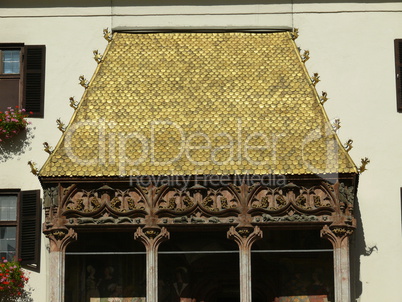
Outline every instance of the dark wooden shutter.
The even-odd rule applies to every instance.
[[[40,269],[40,256],[41,222],[41,215],[40,192],[39,190],[35,190],[31,191],[21,191],[20,206],[20,250],[19,257],[21,260],[21,265],[25,268],[37,271]]]
[[[396,78],[397,104],[397,108],[398,112],[402,112],[402,39],[396,39],[395,42],[395,58],[396,74]]]
[[[33,46],[25,46],[24,67],[24,97],[23,106],[27,112],[33,112],[32,117],[44,117],[44,92],[45,70],[45,45],[35,45]]]

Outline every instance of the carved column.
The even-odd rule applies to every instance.
[[[73,241],[77,239],[77,233],[73,229],[61,228],[50,230],[46,233],[46,237],[50,239],[50,255],[49,272],[51,272],[51,276],[49,284],[50,295],[49,301],[56,302],[64,302],[65,276],[65,250],[68,244]]]
[[[139,227],[134,235],[134,239],[139,240],[145,245],[146,249],[146,298],[148,302],[154,302],[158,301],[158,248],[160,244],[164,241],[169,239],[170,234],[164,226],[161,230],[159,227],[147,227],[141,228]]]
[[[252,302],[251,272],[251,246],[256,240],[261,239],[263,235],[262,232],[258,226],[252,227],[251,225],[247,227],[238,227],[236,228],[232,226],[227,233],[227,237],[236,241],[239,247],[240,274],[240,302]]]
[[[326,224],[321,231],[321,237],[326,238],[331,242],[333,246],[334,262],[334,282],[335,302],[347,302],[351,301],[350,280],[349,246],[349,236],[353,233],[353,229],[347,226],[336,226],[330,227]]]

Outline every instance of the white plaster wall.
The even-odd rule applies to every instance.
[[[99,49],[102,54],[107,44],[102,35],[102,29],[111,26],[109,17],[84,18],[80,17],[56,17],[44,18],[0,18],[0,41],[5,43],[10,42],[23,42],[28,45],[46,45],[45,119],[30,118],[33,137],[24,153],[4,161],[4,151],[0,148],[0,188],[20,188],[24,190],[37,189],[41,188],[38,178],[30,173],[30,169],[27,163],[30,159],[37,163],[40,168],[49,155],[43,151],[43,142],[47,142],[54,147],[61,135],[56,125],[56,119],[60,117],[64,122],[68,122],[74,110],[69,105],[69,97],[74,96],[79,100],[84,90],[78,83],[78,78],[82,73],[89,79],[97,66],[92,58],[94,49]],[[48,241],[43,235],[41,241],[41,270],[39,274],[34,272],[29,273],[30,278],[29,285],[34,289],[33,294],[34,301],[41,302],[48,301],[48,252],[46,248]],[[25,13],[32,13],[32,10],[26,10]],[[0,10],[0,15],[4,11]]]
[[[402,175],[402,153],[400,135],[402,128],[402,116],[396,110],[394,51],[393,46],[394,38],[402,38],[402,4],[399,4],[400,11],[396,13],[381,13],[313,14],[300,14],[295,17],[295,26],[300,28],[301,34],[297,42],[302,48],[310,50],[311,59],[306,63],[310,73],[319,72],[322,81],[316,86],[318,91],[326,90],[330,99],[324,106],[330,118],[340,118],[343,123],[338,135],[344,143],[351,137],[354,141],[354,147],[350,153],[358,166],[359,159],[367,156],[371,161],[366,172],[361,174],[358,195],[366,243],[369,246],[377,246],[378,251],[369,256],[361,256],[361,280],[364,286],[361,301],[397,301],[402,293],[399,280],[402,266],[401,221],[401,200],[400,191]]]
[[[325,105],[329,118],[341,118],[342,126],[338,134],[343,142],[352,137],[355,146],[350,153],[358,166],[360,157],[369,157],[371,161],[366,172],[361,175],[358,194],[366,242],[368,246],[377,246],[378,250],[370,256],[362,256],[360,269],[363,293],[359,301],[397,301],[402,295],[400,283],[402,264],[400,189],[402,176],[402,150],[400,141],[402,125],[402,115],[396,112],[393,39],[402,37],[402,2],[372,3],[313,3],[306,1],[274,1],[270,4],[240,5],[241,1],[218,1],[218,5],[193,5],[184,1],[172,1],[179,5],[161,5],[162,1],[137,1],[138,6],[132,7],[120,4],[128,2],[113,0],[114,6],[110,7],[110,1],[87,1],[92,7],[65,6],[61,0],[56,8],[51,1],[37,1],[35,7],[31,7],[30,1],[18,1],[4,0],[0,5],[0,42],[20,42],[46,45],[46,72],[45,119],[31,119],[34,136],[25,152],[4,162],[0,151],[0,188],[38,189],[40,185],[36,177],[29,173],[28,160],[34,160],[40,168],[47,158],[42,145],[46,141],[52,146],[56,145],[61,133],[57,130],[55,120],[59,117],[67,123],[73,112],[69,105],[68,97],[73,96],[79,101],[84,89],[78,85],[78,76],[84,74],[89,80],[97,64],[92,59],[92,50],[98,49],[102,54],[107,42],[102,38],[102,28],[146,28],[227,27],[242,28],[265,27],[299,27],[301,36],[295,41],[301,48],[310,50],[311,58],[306,64],[310,73],[319,72],[322,81],[317,85],[317,91],[326,90],[330,99]],[[46,301],[47,267],[46,239],[42,237],[42,268],[40,274],[31,273],[31,286],[35,288],[34,299],[39,302]]]

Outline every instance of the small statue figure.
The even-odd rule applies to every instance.
[[[78,107],[78,103],[79,102],[75,101],[74,97],[71,97],[69,98],[70,102],[70,107],[72,107],[75,111]]]
[[[93,52],[94,56],[94,60],[99,64],[103,61],[103,56],[97,51],[99,50],[94,50]]]
[[[348,152],[353,148],[352,143],[353,145],[353,140],[350,139],[346,142],[345,146],[344,146],[346,151]]]
[[[335,119],[333,123],[332,122],[332,126],[335,132],[336,131],[341,127],[341,124],[340,119]]]
[[[36,167],[36,163],[32,162],[33,161],[28,161],[28,165],[30,165],[31,169],[31,173],[35,175],[36,177],[39,173]]]
[[[89,83],[82,74],[79,78],[79,84],[86,89],[89,87]]]
[[[308,55],[310,54],[309,50],[305,50],[302,56],[301,57],[303,63],[304,63],[309,60],[310,56]]]
[[[313,86],[316,86],[317,83],[321,81],[320,80],[319,78],[320,78],[318,73],[314,73],[312,78],[311,79]]]
[[[56,120],[56,122],[58,126],[57,128],[62,132],[64,133],[65,131],[65,125],[62,121],[61,123],[61,119],[60,118]]]
[[[105,28],[104,30],[103,28],[103,36],[108,42],[108,43],[112,41],[112,33],[107,29],[109,28]]]
[[[321,104],[323,104],[328,100],[327,96],[327,92],[323,91],[322,90],[322,94],[320,98]]]
[[[45,142],[43,143],[44,149],[44,151],[48,153],[48,154],[52,154],[53,151],[49,149],[51,149],[51,148],[47,142]]]
[[[292,40],[296,40],[298,38],[299,34],[299,30],[298,28],[294,28],[292,32],[291,33]]]
[[[359,170],[359,173],[361,173],[367,170],[366,167],[367,164],[371,162],[370,161],[367,157],[363,159],[361,159],[361,164],[362,164],[358,170]]]

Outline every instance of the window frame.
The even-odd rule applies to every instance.
[[[29,117],[32,118],[44,118],[44,112],[45,82],[46,52],[46,48],[45,45],[26,45],[23,43],[0,43],[0,80],[5,79],[10,79],[19,80],[18,91],[18,100],[16,101],[16,105],[27,110],[27,112],[34,111]],[[20,70],[19,74],[5,74],[1,72],[2,68],[1,50],[20,50]],[[31,61],[33,60],[31,55],[35,50],[39,50],[39,57],[36,53],[35,61]],[[36,75],[36,79],[29,85],[30,77]],[[30,99],[30,94],[34,93],[35,97],[33,103]],[[32,65],[40,65],[40,68],[30,68]],[[38,107],[38,111],[30,108],[33,104],[34,108]],[[28,89],[31,89],[30,93],[27,92]],[[29,64],[34,62],[37,64]],[[32,89],[32,83],[34,84]]]
[[[40,190],[31,190],[23,191],[20,189],[0,189],[0,195],[17,195],[17,210],[16,220],[8,221],[0,221],[0,226],[16,226],[16,254],[17,258],[22,260],[20,262],[23,268],[38,272],[40,271],[40,253],[41,231],[41,209]],[[21,255],[24,247],[24,243],[22,239],[23,235],[23,222],[28,218],[24,217],[23,210],[24,207],[23,202],[27,203],[27,200],[24,201],[24,195],[30,195],[30,197],[34,197],[35,217],[34,216],[35,224],[34,234],[35,232],[34,252],[33,250],[34,255],[33,259],[22,259]],[[33,246],[29,246],[30,248]]]
[[[15,226],[16,228],[16,256],[19,257],[19,243],[20,245],[19,238],[19,234],[20,228],[19,223],[20,219],[20,210],[19,212],[20,206],[20,194],[21,190],[17,189],[0,189],[0,195],[16,195],[17,197],[16,218],[16,220],[10,220],[4,221],[0,220],[0,227],[11,227]]]
[[[24,44],[22,43],[0,43],[0,78],[19,78],[22,76],[23,72],[23,68],[24,48]],[[2,73],[3,66],[2,57],[2,51],[4,51],[5,50],[19,50],[20,52],[20,69],[18,74],[10,74]]]

